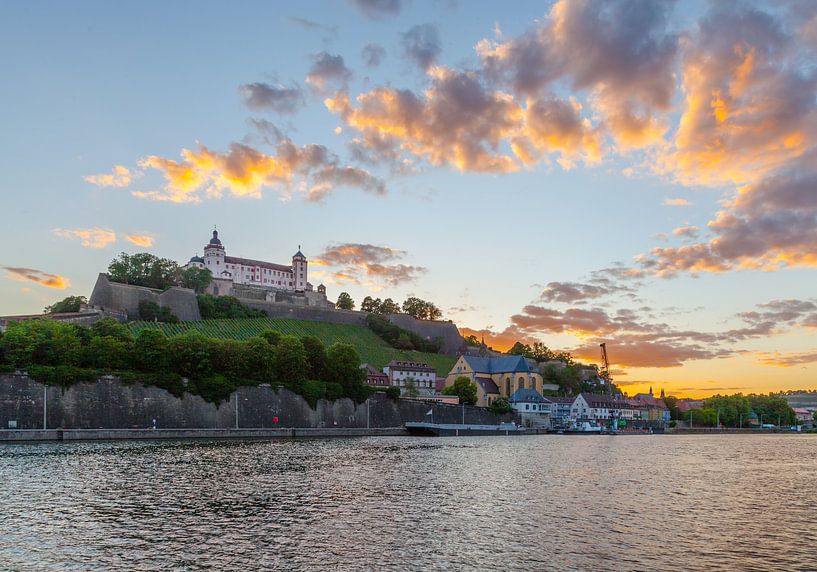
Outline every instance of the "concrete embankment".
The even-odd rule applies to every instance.
[[[238,439],[242,440],[253,439],[263,440],[313,438],[342,438],[376,436],[404,436],[408,434],[403,426],[394,428],[288,428],[266,429],[129,429],[77,429],[27,430],[0,430],[0,443],[24,442],[64,441],[139,440],[221,439]]]

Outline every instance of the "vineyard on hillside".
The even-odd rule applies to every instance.
[[[280,318],[262,318],[260,319],[222,319],[166,323],[137,321],[126,324],[127,329],[134,335],[145,329],[159,329],[169,336],[179,335],[191,330],[196,330],[208,337],[241,340],[249,339],[269,329],[277,331],[284,335],[300,336],[313,335],[319,339],[327,346],[337,342],[347,343],[355,347],[363,361],[380,368],[392,360],[418,361],[427,363],[436,369],[439,376],[446,376],[457,359],[453,356],[393,349],[367,327],[354,325]]]

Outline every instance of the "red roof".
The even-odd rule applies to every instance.
[[[235,264],[252,267],[259,267],[279,271],[292,273],[292,269],[290,266],[286,266],[267,262],[241,258],[229,256],[225,256],[225,263]]]

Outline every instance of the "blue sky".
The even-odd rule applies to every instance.
[[[294,4],[190,2],[159,3],[47,2],[7,4],[0,7],[0,49],[3,53],[0,98],[2,174],[0,200],[7,246],[0,262],[0,314],[31,313],[68,294],[89,295],[96,276],[118,252],[145,250],[124,238],[127,234],[151,237],[149,251],[183,262],[201,249],[215,223],[230,254],[285,263],[300,244],[310,260],[333,260],[333,265],[311,267],[313,281],[326,280],[330,298],[347,289],[358,301],[368,294],[401,299],[412,293],[434,301],[462,328],[483,333],[500,348],[514,339],[541,340],[590,360],[599,341],[606,340],[621,381],[636,389],[650,382],[691,394],[726,388],[814,387],[817,356],[810,319],[815,288],[814,211],[810,209],[814,118],[813,11],[796,3],[776,7],[774,13],[753,4],[626,2],[627,10],[608,3],[472,2],[339,1]],[[243,197],[247,187],[216,179],[229,165],[231,143],[278,159],[275,145],[265,144],[252,119],[273,123],[294,146],[322,145],[330,157],[286,185],[267,178]],[[208,171],[195,203],[152,200],[133,195],[166,196],[167,171],[140,164],[147,156],[182,162],[181,149],[199,153],[199,144],[225,160],[221,172]],[[467,122],[456,141],[447,141],[447,117],[431,106],[435,96],[459,110],[483,94],[504,94],[474,113],[474,126],[492,124],[479,113],[498,113],[499,144]],[[411,135],[395,131],[396,117],[373,119],[391,89],[429,105]],[[332,259],[333,246],[372,245],[389,249],[382,265],[411,267],[408,275],[370,274],[370,265]],[[254,82],[298,92],[295,113],[248,106],[240,87]],[[333,178],[322,201],[302,192],[326,166],[381,182],[384,194]],[[512,173],[484,166],[480,159],[458,166],[445,146],[461,143],[509,158]],[[577,112],[569,133],[542,121],[518,119],[538,100]],[[358,160],[349,142],[365,135],[395,138],[374,164]],[[321,53],[343,59],[346,80],[327,75],[322,88],[306,80]],[[519,55],[544,49],[543,74],[557,78],[528,89],[510,79],[535,69]],[[430,63],[425,70],[406,44],[415,25],[432,31]],[[797,211],[803,240],[760,235],[784,214]],[[766,185],[790,175],[805,181],[797,196],[775,212],[760,207],[788,195]],[[626,132],[615,120],[622,110],[664,125],[660,134]],[[91,184],[86,177],[111,173],[116,165],[129,170],[131,183],[118,187]],[[69,288],[51,288],[10,269],[32,269],[68,279]],[[117,237],[100,248],[84,247],[77,231],[102,228]],[[512,147],[521,135],[540,145],[538,159],[526,162]],[[728,38],[712,37],[705,25],[720,18],[737,22]],[[594,53],[592,38],[582,38],[599,21],[612,37]],[[555,293],[576,283],[606,287],[566,299]],[[378,66],[367,66],[361,50],[372,43],[385,54]],[[757,248],[723,247],[751,242],[737,233],[758,227]],[[636,44],[614,28],[643,30],[650,42]],[[476,96],[451,87],[468,77],[482,87]],[[709,226],[719,211],[736,215],[743,223]],[[627,278],[597,273],[618,264],[637,273]],[[345,112],[329,109],[325,99],[350,98]],[[732,204],[744,186],[758,201]],[[776,102],[799,113],[795,123],[775,107]],[[358,282],[340,282],[337,275],[352,268]],[[701,156],[717,142],[724,148],[716,158]],[[785,303],[800,314],[770,316]],[[587,55],[565,52],[572,44],[587,46]],[[410,172],[395,173],[394,152]],[[513,110],[500,111],[503,95],[513,99]],[[688,206],[667,206],[666,199],[686,199]],[[604,150],[593,160],[593,144],[599,140]],[[691,74],[705,60],[703,80]],[[754,325],[755,332],[727,332]],[[685,237],[672,231],[693,226]],[[206,193],[219,185],[220,199]]]

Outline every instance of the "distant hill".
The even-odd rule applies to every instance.
[[[336,342],[348,343],[355,347],[363,361],[380,368],[392,360],[417,361],[428,363],[436,369],[438,376],[445,377],[456,362],[456,356],[397,350],[391,347],[368,328],[364,326],[282,318],[262,318],[258,319],[228,319],[189,321],[180,322],[175,324],[137,321],[126,324],[126,328],[135,335],[146,328],[159,329],[169,336],[179,335],[190,330],[197,330],[207,337],[242,340],[246,340],[268,329],[274,330],[286,335],[300,337],[312,334],[328,346]]]
[[[801,408],[812,407],[817,408],[817,392],[806,392],[802,393],[795,393],[782,395],[788,402],[790,407],[797,407]]]

